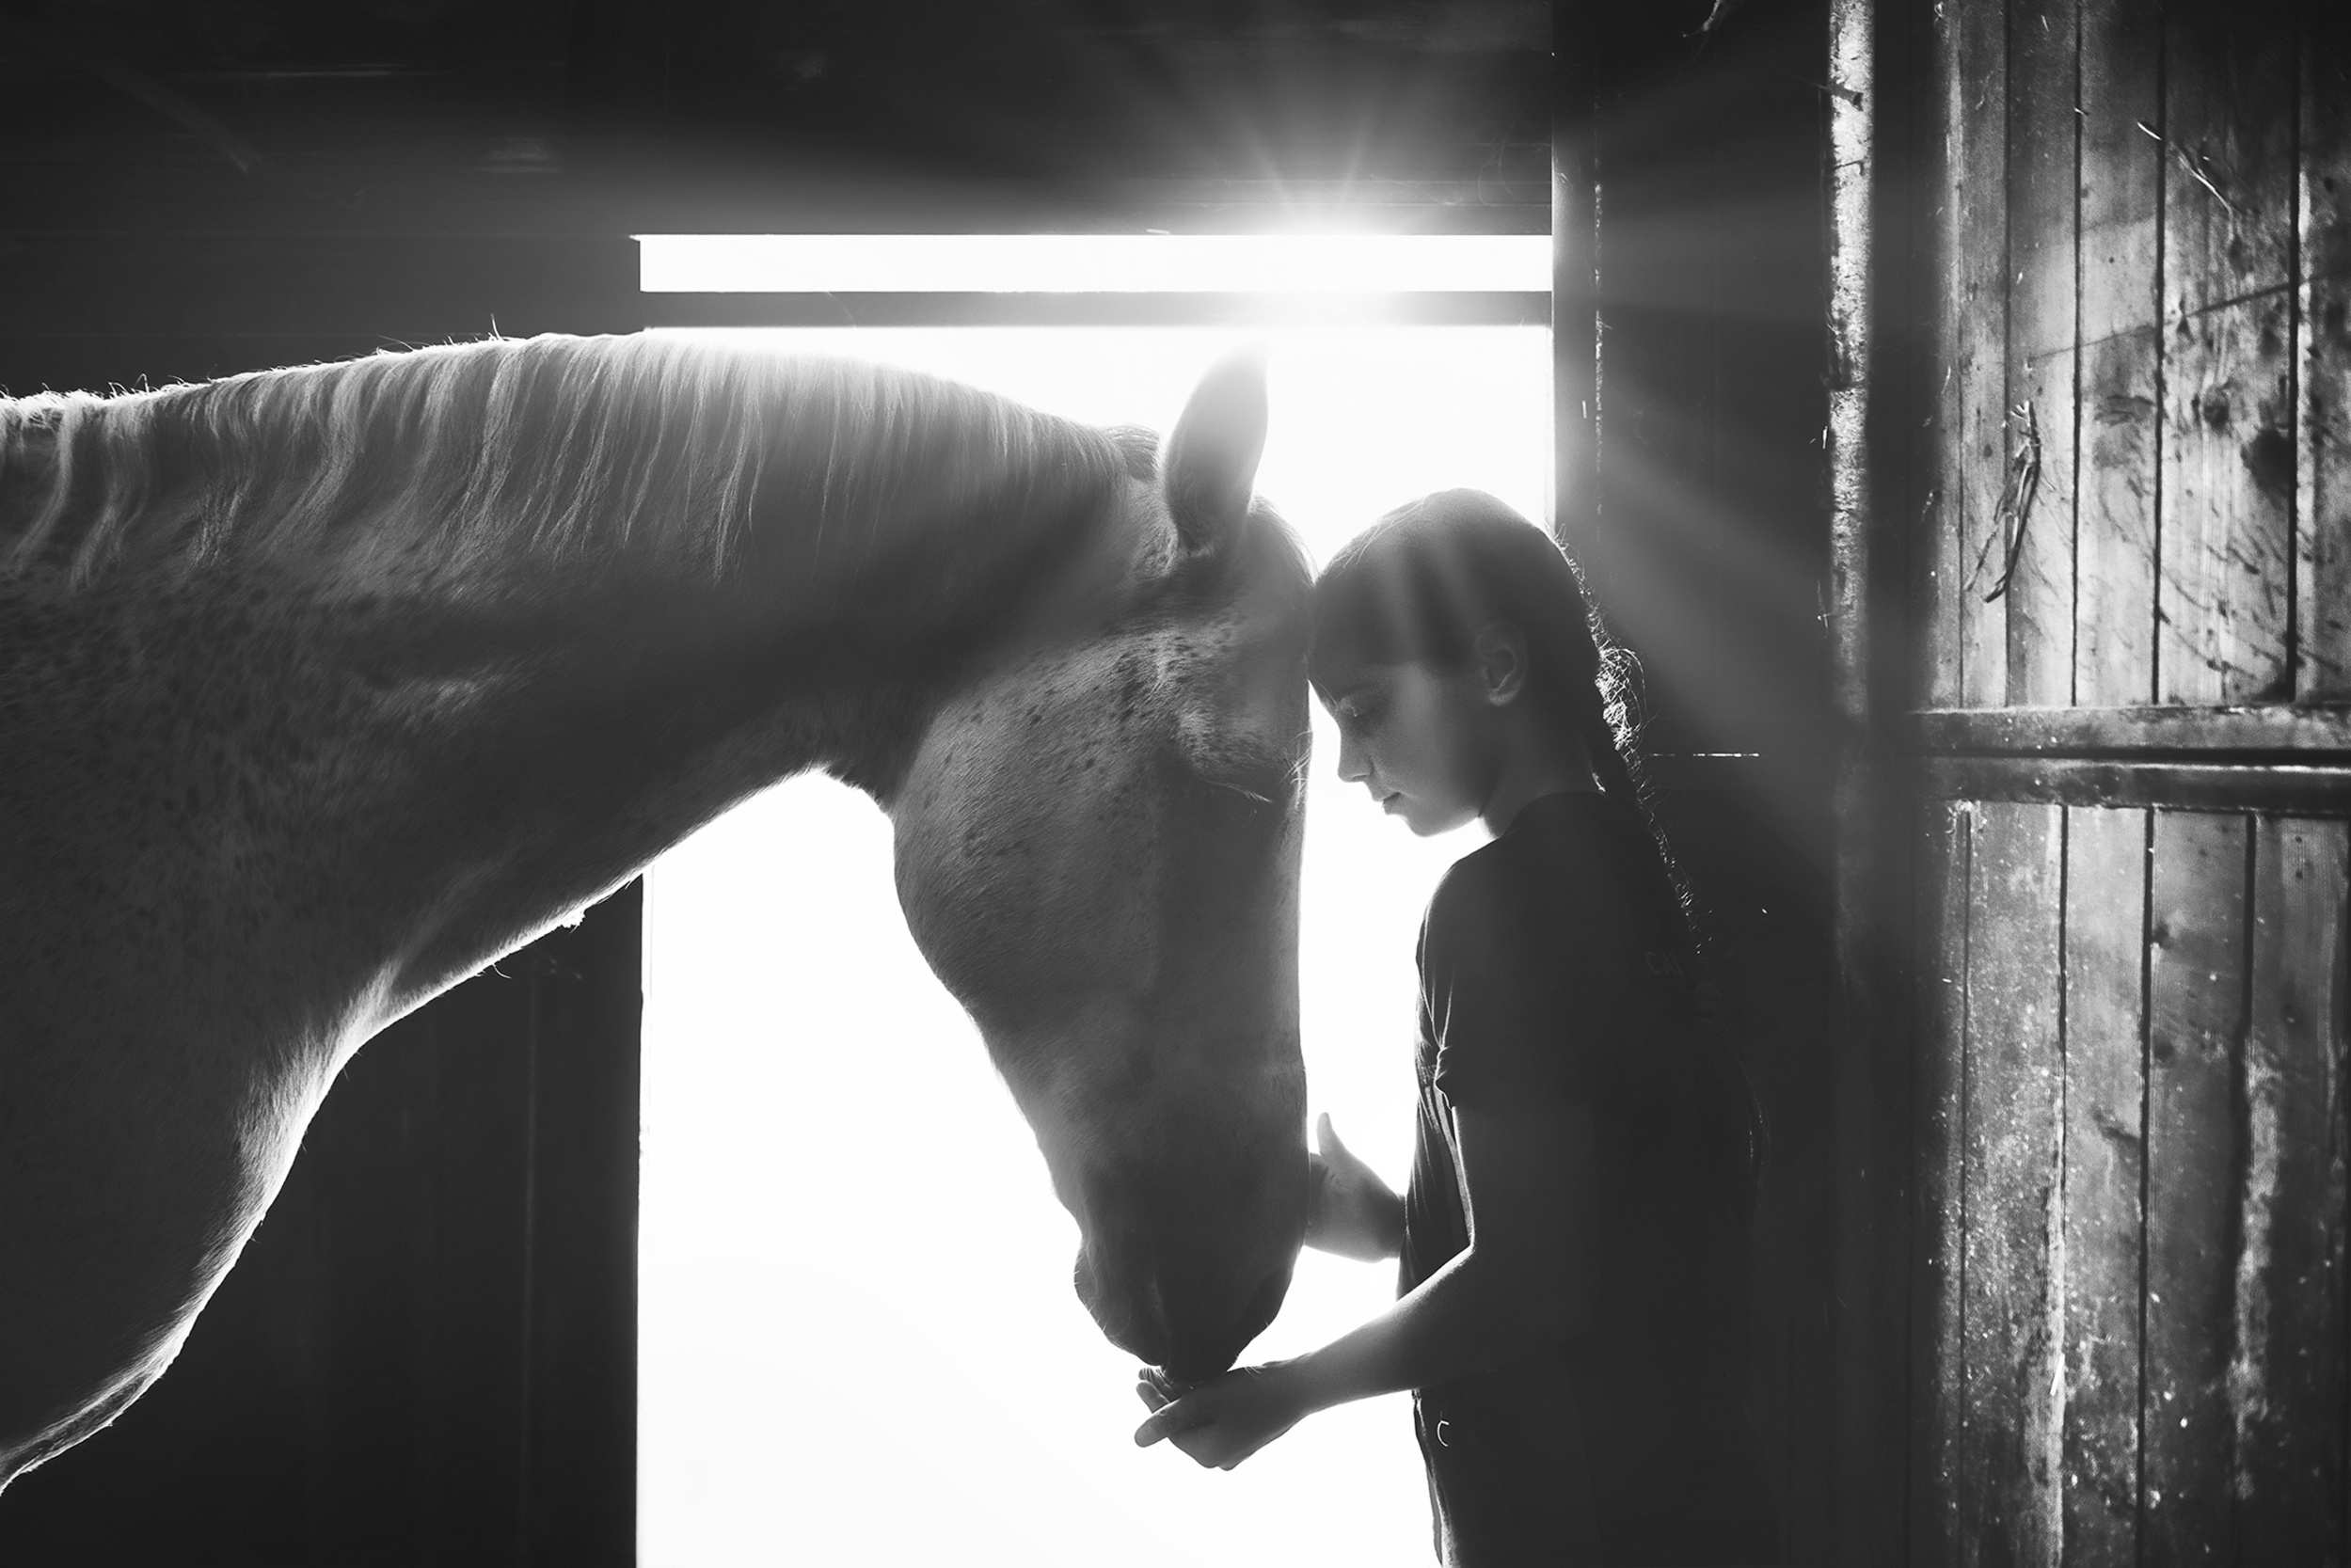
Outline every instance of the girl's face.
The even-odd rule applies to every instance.
[[[1478,816],[1491,791],[1500,765],[1494,705],[1477,668],[1449,674],[1419,662],[1382,665],[1358,664],[1335,672],[1324,687],[1340,736],[1338,772],[1342,781],[1363,784],[1381,809],[1402,817],[1414,833],[1426,837],[1460,827]]]

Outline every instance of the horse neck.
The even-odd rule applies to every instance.
[[[111,775],[50,780],[59,793],[137,789],[262,841],[242,859],[298,886],[229,888],[258,906],[349,909],[350,930],[304,934],[403,1009],[599,895],[723,807],[789,772],[822,765],[877,786],[953,671],[1072,582],[1054,566],[1118,513],[1120,452],[1104,439],[959,388],[861,367],[705,363],[677,345],[536,340],[266,376],[77,412],[40,512],[0,510],[18,572],[0,590],[63,607],[48,632],[119,653],[103,712],[48,714],[69,757],[91,721],[112,731]],[[179,875],[217,881],[217,868],[192,852]],[[172,710],[177,720],[134,726],[126,753],[123,719]]]

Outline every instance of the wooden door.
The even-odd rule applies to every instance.
[[[1936,8],[1926,104],[1940,165],[1923,179],[1929,458],[1908,513],[1918,707],[1909,720],[1919,806],[1909,859],[1915,902],[1910,1540],[1915,1562],[2339,1563],[2345,1555],[2345,895],[2351,821],[2351,60],[2341,7],[2248,0],[1966,0]]]

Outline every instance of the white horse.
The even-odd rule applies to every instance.
[[[1147,433],[1094,430],[913,372],[645,338],[539,339],[440,348],[132,394],[0,401],[0,1484],[103,1426],[163,1371],[273,1198],[326,1085],[370,1035],[614,887],[725,807],[789,773],[820,767],[874,794],[894,819],[900,901],[928,960],[977,1022],[1083,1233],[1076,1288],[1112,1340],[1184,1376],[1222,1369],[1278,1310],[1300,1239],[1307,1194],[1295,970],[1307,571],[1289,532],[1250,495],[1266,420],[1262,369],[1236,358],[1205,378],[1161,452]]]

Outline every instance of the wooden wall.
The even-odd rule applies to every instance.
[[[1929,156],[1918,193],[1920,458],[1896,531],[1910,553],[1914,709],[1899,734],[1919,822],[1899,865],[1914,907],[1909,1548],[1915,1563],[2339,1563],[2346,1558],[2346,1075],[2351,811],[2351,54],[2343,7],[2258,0],[1962,0],[1940,10],[1910,57]]]

